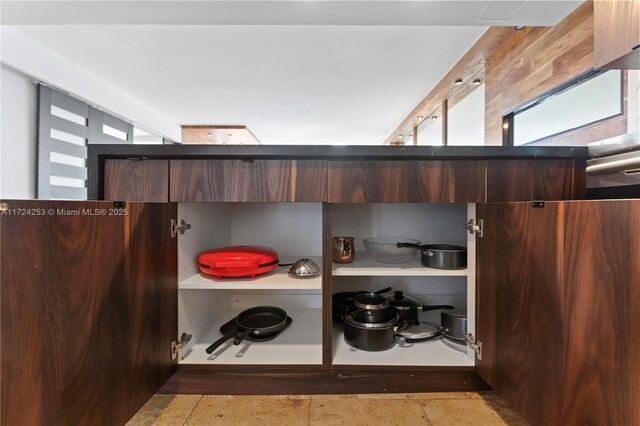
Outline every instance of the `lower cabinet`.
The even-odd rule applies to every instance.
[[[308,203],[127,203],[125,207],[106,202],[5,201],[0,218],[2,251],[1,306],[2,424],[122,424],[155,392],[206,393],[349,393],[487,389],[486,383],[534,424],[636,424],[640,419],[636,398],[640,376],[633,364],[640,352],[640,336],[634,326],[640,307],[640,263],[635,261],[640,248],[640,200],[549,202],[538,208],[529,203],[451,204],[407,203],[392,204]],[[467,329],[482,345],[481,356],[464,345],[447,344],[439,339],[415,344],[398,339],[392,349],[376,352],[357,350],[346,344],[341,325],[332,319],[332,293],[352,291],[376,291],[386,287],[414,296],[426,305],[448,304],[467,314]],[[254,278],[219,278],[199,272],[196,257],[205,250],[230,245],[257,245],[275,248],[283,265],[301,258],[313,259],[322,269],[322,275],[303,279],[289,277],[286,265]],[[373,260],[364,249],[362,238],[378,236],[413,238],[421,242],[454,244],[467,247],[467,268],[456,271],[422,267],[419,250],[407,264],[386,264]],[[224,326],[246,308],[265,305],[283,308],[292,319],[288,327],[271,341],[228,341],[209,354],[204,350],[223,335]],[[355,260],[348,264],[331,263],[332,237],[355,237]],[[482,219],[482,237],[468,232],[461,224]],[[420,312],[420,320],[440,324],[439,311]],[[170,225],[172,218],[192,225],[183,232]],[[174,360],[171,353],[183,332],[191,337],[183,340]]]

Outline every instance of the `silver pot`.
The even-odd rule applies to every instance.
[[[441,313],[441,317],[442,333],[445,338],[460,344],[466,344],[465,337],[467,333],[467,313],[457,310],[443,310]]]

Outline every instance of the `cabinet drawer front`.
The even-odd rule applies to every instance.
[[[169,160],[105,160],[104,173],[104,200],[162,202],[169,202]]]
[[[381,202],[479,202],[484,201],[484,161],[330,161],[329,166],[329,202],[358,203]]]
[[[247,161],[231,159],[227,160],[170,160],[170,200],[178,202],[295,202],[326,201],[326,161],[314,160],[257,160]]]

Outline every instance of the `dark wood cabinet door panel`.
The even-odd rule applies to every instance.
[[[329,161],[329,202],[339,203],[408,202],[476,202],[484,200],[484,161]]]
[[[531,160],[487,160],[487,171],[486,175],[487,189],[487,202],[522,201],[528,201],[532,199],[532,184],[534,168]]]
[[[529,203],[500,203],[478,205],[477,217],[484,220],[484,237],[477,242],[477,338],[483,342],[483,359],[476,364],[478,373],[501,396],[535,425],[560,424],[634,424],[640,423],[640,407],[637,403],[640,390],[640,371],[635,366],[640,353],[640,263],[640,200],[549,202],[542,208],[532,208]]]
[[[147,210],[141,205],[128,204],[129,215],[89,215],[84,212],[114,208],[110,202],[6,201],[10,209],[43,209],[45,216],[0,216],[2,343],[0,341],[2,425],[35,424],[80,424],[103,425],[124,424],[163,383],[175,366],[170,365],[170,342],[175,336],[175,328],[171,328],[172,339],[160,344],[168,337],[167,322],[177,320],[175,305],[169,309],[168,303],[176,303],[177,273],[173,273],[175,261],[167,260],[171,251],[173,259],[178,255],[160,234],[169,234],[168,223],[158,224],[175,205],[159,204]]]
[[[561,295],[563,317],[562,330],[564,340],[561,364],[566,367],[562,378],[562,394],[567,396],[562,405],[562,416],[566,424],[640,425],[640,370],[637,365],[640,354],[640,200],[563,203],[560,213],[565,227],[564,239],[561,243],[564,263],[561,276],[565,279],[565,290]]]
[[[169,160],[105,160],[104,169],[104,200],[163,202],[169,201]]]
[[[559,327],[563,316],[560,304],[561,284],[557,282],[556,249],[557,204],[549,203],[543,209],[533,208],[529,203],[480,204],[475,215],[484,221],[484,237],[477,240],[477,337],[483,344],[483,357],[476,365],[479,375],[525,417],[534,424],[564,424],[560,416],[560,375],[562,365],[559,361],[563,340]]]
[[[170,165],[170,201],[187,202],[283,202],[306,201],[326,201],[326,161],[320,160],[259,160],[247,161],[227,159],[223,160],[171,160]]]
[[[128,353],[129,410],[133,415],[173,374],[177,368],[177,360],[171,360],[170,343],[178,338],[178,313],[177,238],[171,238],[169,228],[170,220],[177,218],[177,203],[126,203],[129,210],[127,227],[130,231],[126,242],[125,272],[128,285],[128,308],[130,320],[128,328],[131,347]]]

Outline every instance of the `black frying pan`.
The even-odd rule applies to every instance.
[[[236,318],[237,329],[225,334],[219,339],[206,348],[206,353],[210,355],[214,351],[226,341],[234,337],[234,345],[239,345],[246,337],[265,338],[275,335],[286,327],[287,313],[281,308],[270,306],[258,306],[242,311]]]

